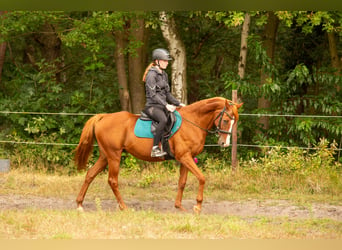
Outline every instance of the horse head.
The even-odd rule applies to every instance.
[[[237,123],[239,119],[238,109],[244,104],[242,103],[238,104],[228,100],[225,100],[225,105],[216,117],[214,121],[214,123],[216,127],[216,134],[217,132],[219,138],[218,141],[218,145],[222,147],[228,147],[230,144],[230,140],[234,125],[235,126],[237,126]]]

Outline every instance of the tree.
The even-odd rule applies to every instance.
[[[263,44],[264,49],[266,50],[266,54],[271,64],[273,63],[274,54],[276,41],[276,37],[279,21],[279,20],[273,11],[267,11],[267,22],[265,25],[263,34],[262,38]],[[265,96],[261,96],[258,100],[258,109],[268,110],[271,106],[271,102]],[[269,72],[265,72],[265,67],[262,67],[261,71],[260,82],[260,88],[263,85],[268,83],[272,77]],[[269,117],[261,117],[258,122],[264,130],[268,130],[269,126]]]
[[[146,60],[145,53],[146,49],[145,36],[146,35],[145,22],[142,17],[139,17],[135,20],[131,21],[130,35],[131,43],[132,41],[136,44],[134,48],[130,51],[128,59],[129,84],[130,96],[131,97],[132,111],[134,113],[140,113],[144,107],[145,103],[145,91],[142,79],[144,67],[146,64]]]
[[[142,80],[142,71],[148,65],[145,61],[152,50],[158,47],[168,47],[174,59],[176,70],[171,67],[172,92],[176,93],[174,86],[188,87],[188,102],[219,95],[229,98],[235,86],[244,100],[244,113],[259,113],[258,102],[263,97],[268,103],[264,107],[277,114],[341,115],[341,91],[336,91],[341,85],[341,35],[342,11],[284,11],[270,12],[250,11],[251,20],[248,36],[248,53],[245,57],[246,45],[240,44],[247,36],[241,32],[242,23],[247,25],[246,13],[230,11],[222,12],[213,11],[149,12],[89,11],[58,12],[40,11],[12,11],[0,16],[0,38],[7,43],[5,62],[3,66],[0,99],[1,110],[21,111],[87,113],[112,112],[126,110],[136,113],[140,111],[144,102],[144,90]],[[240,142],[246,144],[302,146],[315,144],[321,136],[331,141],[342,135],[341,119],[276,117],[270,118],[267,124],[262,123],[262,128],[268,128],[267,134],[257,133],[259,117],[241,116],[239,128],[241,132]],[[45,116],[8,115],[5,119],[1,119],[0,125],[3,129],[0,134],[2,138],[21,140],[54,141],[76,143],[86,117],[80,116]],[[63,82],[56,81],[57,70],[66,75]],[[173,42],[180,41],[185,45],[171,45],[167,39]],[[54,63],[59,57],[63,60],[64,66]],[[166,18],[164,23],[159,19],[162,12]],[[186,78],[188,82],[180,84],[175,82]],[[276,30],[276,20],[275,16],[281,20]],[[182,77],[172,76],[177,70]],[[178,58],[178,52],[188,60]],[[216,148],[212,147],[206,151],[215,152]],[[181,94],[185,97],[186,91],[182,89]],[[243,147],[239,153],[243,157]]]
[[[132,112],[128,83],[126,72],[126,69],[127,61],[125,57],[125,52],[124,52],[127,42],[127,25],[129,25],[125,23],[122,30],[113,30],[113,34],[115,38],[115,42],[116,42],[114,55],[118,78],[119,88],[119,95],[121,107],[121,109],[127,111]]]
[[[100,43],[103,38],[103,34],[107,34],[111,33],[114,37],[115,44],[114,49],[114,54],[115,64],[119,87],[118,91],[120,99],[121,110],[126,110],[134,113],[138,113],[143,109],[145,101],[145,94],[144,87],[142,83],[142,76],[146,58],[145,54],[146,46],[146,32],[143,12],[94,12],[89,16],[80,21],[76,20],[74,24],[74,29],[68,33],[65,40],[72,46],[82,43],[85,48],[93,53],[93,57],[96,63],[98,52],[103,48],[103,44]]]
[[[1,42],[0,45],[0,82],[1,84],[2,69],[4,64],[5,58],[6,49],[7,43],[5,42]],[[4,14],[5,13],[7,12],[3,11],[0,11],[0,16]]]
[[[172,82],[171,90],[175,97],[183,103],[187,103],[187,84],[186,79],[187,81],[186,74],[186,51],[185,46],[180,37],[178,33],[176,25],[173,16],[169,14],[164,11],[160,11],[160,18],[161,24],[160,26],[164,37],[168,44],[170,54],[174,59],[171,66],[172,70],[171,76]]]
[[[331,60],[331,66],[336,70],[335,74],[337,75],[341,75],[342,71],[342,57],[340,58],[338,54],[337,46],[336,41],[336,37],[335,32],[331,31],[332,32],[327,32],[328,39],[329,43],[329,48]],[[337,84],[336,86],[336,90],[339,91],[341,90],[341,86]]]
[[[240,79],[244,79],[245,75],[246,68],[247,54],[247,43],[249,31],[250,21],[250,15],[248,12],[245,14],[244,21],[241,32],[241,38],[240,55],[238,65],[238,74],[240,77]]]
[[[338,48],[337,43],[338,45],[336,34],[339,34],[336,32],[338,25],[335,23],[341,22],[342,18],[341,16],[337,16],[335,15],[334,19],[334,23],[330,25],[331,28],[327,30],[328,41],[329,45],[329,49],[331,61],[331,66],[336,70],[335,75],[340,76],[342,73],[342,56],[340,56],[338,52]],[[341,86],[337,84],[335,89],[339,92],[341,90]]]
[[[47,62],[48,65],[47,68],[44,68],[45,71],[56,71],[55,76],[57,81],[59,81],[59,79],[60,71],[59,73],[60,63],[56,61],[60,56],[61,54],[61,45],[62,43],[57,33],[56,32],[56,27],[52,24],[47,22],[42,26],[41,31],[40,30],[37,34],[33,34],[33,38],[38,44],[40,48],[43,59]]]
[[[340,12],[330,11],[317,11],[313,12],[305,11],[295,11],[291,12],[283,11],[278,11],[277,16],[289,27],[295,24],[297,27],[301,27],[302,32],[305,34],[311,34],[317,29],[326,32],[327,36],[330,56],[331,63],[331,67],[335,70],[335,75],[340,75],[342,70],[341,58],[338,53],[338,44],[336,35],[341,33],[341,23],[342,17]],[[336,87],[337,92],[341,89],[338,83]]]
[[[342,58],[339,57],[337,48],[336,35],[334,31],[330,31],[332,32],[327,32],[328,39],[329,43],[329,50],[331,59],[331,63],[332,67],[336,69],[337,73],[340,73],[342,70],[342,61],[341,63]]]

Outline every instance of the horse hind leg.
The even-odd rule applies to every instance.
[[[178,190],[176,199],[175,203],[175,207],[178,209],[182,211],[186,211],[186,210],[182,205],[182,200],[183,194],[187,180],[188,173],[188,169],[182,164],[181,163],[180,170],[180,175],[178,183]]]
[[[76,199],[77,206],[77,210],[82,211],[83,211],[83,201],[89,186],[97,175],[104,170],[107,165],[107,160],[100,152],[100,156],[99,158],[93,166],[88,170],[86,175],[85,180],[78,195]]]
[[[120,193],[118,185],[118,178],[120,165],[121,155],[122,151],[118,151],[114,153],[111,153],[111,159],[108,160],[108,171],[109,169],[108,178],[108,183],[110,186],[117,200],[120,210],[125,210],[127,207],[124,202]]]

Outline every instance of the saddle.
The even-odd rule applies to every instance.
[[[168,115],[168,120],[166,125],[164,129],[164,133],[163,136],[166,137],[170,137],[172,130],[173,127],[176,121],[176,117],[174,112],[169,112]],[[144,121],[152,121],[151,128],[151,132],[155,137],[156,133],[156,128],[158,124],[159,123],[155,121],[150,118],[147,114],[142,111],[141,114],[140,119]]]
[[[181,115],[180,115],[178,111],[174,111],[169,113],[167,125],[165,127],[164,134],[162,138],[162,146],[164,151],[168,153],[169,154],[164,157],[167,161],[167,159],[174,159],[174,157],[171,151],[170,150],[169,144],[168,142],[169,138],[173,136],[175,132],[177,132],[181,125],[182,121]],[[156,127],[158,123],[152,120],[147,114],[142,111],[140,117],[137,121],[134,129],[134,133],[137,137],[144,138],[153,138],[155,135]]]

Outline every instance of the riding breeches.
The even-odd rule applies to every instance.
[[[166,109],[158,106],[147,106],[146,108],[145,106],[144,112],[152,119],[158,123],[157,127],[156,128],[156,133],[154,137],[153,146],[158,146],[159,142],[160,142],[164,132],[164,130],[167,124],[168,118]]]

